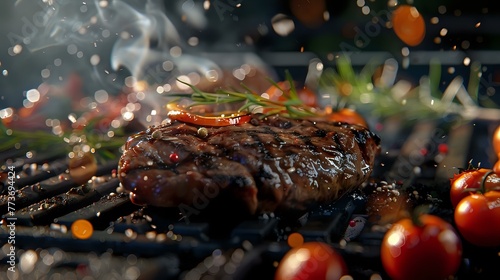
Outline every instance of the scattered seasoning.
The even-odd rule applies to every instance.
[[[169,156],[170,161],[173,163],[177,163],[179,161],[179,157],[178,154],[174,153],[171,153]]]
[[[40,184],[41,183],[37,183],[31,186],[32,191],[36,192],[37,193],[38,193],[44,190]]]
[[[198,136],[202,138],[206,138],[208,136],[208,132],[207,128],[203,127],[200,127],[197,132]]]
[[[157,130],[155,130],[152,134],[151,136],[155,139],[159,139],[163,136],[162,135],[161,131]]]
[[[88,193],[94,188],[89,184],[87,183],[82,185],[82,189],[83,193]]]
[[[253,126],[257,126],[261,123],[260,122],[257,118],[253,118],[250,120],[250,124],[255,125]]]

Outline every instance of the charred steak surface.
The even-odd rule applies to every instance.
[[[226,197],[242,205],[250,214],[287,209],[306,209],[311,203],[335,201],[342,194],[360,186],[371,174],[375,158],[379,150],[379,137],[362,126],[311,120],[290,119],[279,116],[262,117],[254,114],[250,122],[231,126],[202,128],[198,126],[177,121],[149,128],[130,137],[119,162],[118,175],[123,187],[131,193],[133,203],[164,207],[174,207],[200,204],[200,199],[212,199],[224,193]]]

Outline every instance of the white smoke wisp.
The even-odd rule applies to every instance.
[[[122,1],[113,1],[110,6],[98,9],[100,20],[110,27],[117,27],[121,28],[117,32],[119,36],[113,46],[111,57],[111,66],[116,70],[121,66],[126,67],[137,80],[143,80],[148,73],[153,77],[155,83],[162,83],[158,79],[161,75],[162,68],[154,67],[160,65],[167,61],[172,62],[179,72],[184,73],[199,70],[199,65],[208,65],[211,67],[217,68],[216,64],[210,61],[202,59],[197,60],[196,64],[192,64],[190,60],[185,60],[181,52],[172,54],[172,49],[182,52],[182,47],[181,39],[175,27],[163,11],[163,8],[156,2],[149,0],[142,11],[135,8]],[[163,70],[175,73],[172,69]],[[158,77],[153,74],[159,75]]]
[[[168,12],[176,13],[179,11],[166,11],[161,0],[95,0],[88,2],[69,0],[43,0],[41,4],[43,28],[25,38],[27,49],[33,52],[56,46],[68,46],[68,50],[80,51],[85,57],[91,57],[94,53],[99,56],[101,63],[90,65],[96,74],[98,79],[103,79],[99,75],[109,74],[108,68],[117,71],[123,67],[127,69],[136,80],[144,80],[155,85],[174,81],[178,76],[196,72],[201,76],[205,76],[208,71],[216,71],[220,73],[220,69],[217,64],[210,60],[199,56],[195,53],[189,54],[190,50],[184,44],[185,38],[181,38],[175,26],[168,17]],[[206,19],[199,19],[190,23],[200,28],[206,25]],[[195,13],[199,17],[204,17],[203,13]],[[172,65],[167,68],[163,65]],[[194,19],[192,15],[187,18]],[[25,1],[19,0],[19,4]]]
[[[86,88],[100,87],[86,92],[91,95],[93,90],[104,89],[112,95],[128,94],[125,99],[130,103],[137,103],[133,111],[134,119],[147,126],[162,120],[166,113],[166,104],[172,100],[171,93],[192,90],[178,80],[189,83],[203,90],[211,91],[221,87],[238,88],[243,83],[258,92],[266,91],[266,81],[258,78],[274,76],[271,68],[254,53],[250,53],[204,52],[201,47],[205,44],[198,44],[198,37],[189,35],[198,33],[208,26],[208,19],[206,11],[200,3],[190,0],[180,0],[174,4],[161,0],[91,0],[85,1],[63,0],[38,0],[36,27],[23,41],[28,51],[35,52],[56,46],[63,51],[57,54],[66,57],[58,59],[60,67],[54,70],[61,71],[61,75],[51,72],[49,78],[56,83],[62,81],[61,77],[68,74],[62,68],[81,75]],[[28,7],[34,8],[29,0],[18,0],[17,4],[20,11]],[[210,34],[210,28],[204,35]]]
[[[110,86],[120,92],[125,89],[143,97],[135,102],[141,102],[141,112],[136,112],[136,119],[148,126],[153,118],[153,122],[161,119],[161,112],[165,110],[163,105],[167,103],[168,93],[179,77],[197,77],[201,78],[222,77],[222,72],[219,66],[210,59],[204,58],[185,43],[187,38],[182,38],[169,16],[181,12],[178,10],[166,11],[163,2],[159,0],[91,0],[87,1],[61,0],[42,0],[39,4],[41,10],[37,12],[42,24],[24,40],[27,50],[34,52],[57,46],[65,46],[69,55],[76,56],[83,62],[75,66],[99,82],[97,86]],[[205,17],[199,6],[196,11],[188,14],[186,24],[199,28],[206,26],[207,20],[199,17]],[[29,5],[28,1],[18,0],[17,6]],[[133,85],[127,84],[127,79],[135,81]],[[163,93],[159,91],[162,87],[166,89]]]

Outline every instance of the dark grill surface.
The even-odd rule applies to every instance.
[[[127,195],[117,192],[116,161],[101,163],[95,176],[86,184],[80,185],[69,178],[67,159],[56,156],[34,152],[34,156],[28,159],[23,149],[3,151],[0,155],[3,170],[0,203],[0,212],[3,220],[0,232],[2,242],[0,279],[259,279],[272,279],[278,263],[289,248],[285,239],[291,232],[300,232],[306,241],[321,240],[330,244],[343,255],[354,279],[370,279],[377,274],[388,280],[379,261],[379,249],[386,228],[374,225],[369,219],[361,234],[349,242],[341,241],[350,220],[357,216],[368,217],[367,206],[368,197],[388,185],[401,190],[405,189],[414,203],[433,203],[431,211],[452,223],[452,212],[447,194],[448,179],[461,168],[465,168],[470,160],[484,167],[491,167],[496,158],[492,158],[491,133],[498,123],[479,121],[452,128],[447,122],[423,122],[408,126],[397,124],[394,128],[380,131],[383,149],[377,161],[372,180],[359,190],[344,196],[333,204],[316,206],[298,220],[267,214],[235,222],[229,213],[227,217],[201,217],[183,221],[178,209],[165,209],[150,207],[140,207],[131,203]],[[464,260],[457,279],[498,279],[499,273],[492,266],[500,264],[499,248],[479,249],[464,242]],[[69,228],[76,219],[85,219],[93,223],[94,233],[89,239],[81,240],[73,237]],[[15,206],[8,208],[7,175],[9,171],[15,172]],[[8,273],[10,246],[7,242],[14,233],[16,274]],[[447,145],[449,151],[445,154],[438,148],[441,143]],[[10,221],[15,221],[15,231],[8,227]]]

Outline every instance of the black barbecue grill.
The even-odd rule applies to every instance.
[[[358,189],[329,204],[312,206],[306,214],[288,216],[269,213],[251,217],[192,215],[186,220],[177,208],[144,207],[133,204],[121,187],[116,174],[118,151],[114,160],[100,161],[93,177],[83,185],[70,177],[68,156],[55,147],[52,151],[28,149],[22,142],[0,153],[0,280],[27,279],[124,279],[128,280],[213,279],[263,280],[273,279],[278,263],[290,249],[286,238],[296,231],[307,241],[319,240],[329,244],[343,256],[353,279],[388,279],[380,261],[380,247],[387,228],[376,221],[392,218],[376,212],[372,199],[397,198],[399,193],[407,195],[407,207],[430,203],[432,213],[453,224],[453,213],[449,196],[449,178],[470,164],[490,168],[498,159],[491,146],[492,131],[500,125],[498,110],[488,111],[488,120],[477,119],[458,125],[461,113],[468,117],[477,109],[475,101],[491,109],[499,104],[498,16],[500,11],[484,1],[232,1],[221,0],[187,1],[160,0],[88,1],[36,1],[2,1],[0,12],[2,20],[0,48],[4,52],[0,59],[0,121],[24,120],[18,110],[34,109],[25,126],[11,123],[8,129],[29,129],[35,121],[46,130],[48,119],[65,120],[92,109],[86,100],[97,101],[97,120],[103,113],[126,108],[121,99],[139,100],[135,93],[147,84],[146,96],[132,121],[126,123],[122,113],[108,118],[120,121],[120,128],[131,134],[142,120],[141,128],[162,119],[156,106],[167,103],[168,92],[175,89],[175,80],[181,76],[214,79],[229,87],[242,81],[257,92],[266,90],[260,79],[241,80],[241,70],[252,64],[255,78],[267,76],[276,81],[284,81],[286,71],[319,94],[321,105],[341,106],[345,98],[333,80],[322,86],[321,77],[332,69],[342,77],[340,55],[348,54],[350,70],[364,74],[344,81],[355,87],[366,73],[373,72],[368,86],[374,87],[372,105],[361,98],[345,99],[367,116],[386,118],[382,124],[368,118],[369,125],[381,137],[382,152],[378,155],[371,178]],[[463,241],[463,259],[455,279],[500,279],[500,248],[480,248]],[[424,41],[411,47],[395,31],[395,24],[389,21],[395,9],[404,2],[416,8],[426,21]],[[94,232],[87,240],[73,237],[71,226],[78,220],[90,221]],[[351,220],[360,217],[368,220],[361,233],[348,241],[343,238]],[[434,100],[453,106],[449,114],[432,110]],[[314,28],[308,20],[322,4],[321,25]],[[411,115],[383,104],[388,96]],[[426,114],[406,102],[417,96]],[[414,97],[412,90],[406,92],[406,82],[422,89]],[[30,89],[38,89],[38,98],[27,99]],[[222,69],[221,75],[212,76],[211,71]],[[41,86],[49,86],[45,97]],[[403,112],[403,116],[394,116],[393,111]],[[425,94],[434,99],[428,104]],[[91,119],[84,121],[89,129]],[[374,68],[377,60],[384,63]]]
[[[433,202],[432,212],[452,222],[452,214],[447,195],[447,179],[470,161],[482,161],[483,166],[492,162],[487,148],[491,133],[498,123],[479,121],[466,124],[454,129],[445,121],[424,121],[411,125],[400,124],[393,132],[381,131],[383,150],[379,157],[371,180],[361,189],[345,195],[333,204],[315,206],[304,216],[294,220],[268,214],[231,224],[230,216],[184,221],[177,210],[133,205],[126,194],[117,192],[120,183],[116,177],[117,161],[110,161],[99,165],[97,173],[87,184],[79,185],[69,178],[66,158],[32,151],[33,157],[27,158],[23,148],[4,151],[0,156],[5,163],[0,208],[3,221],[0,232],[3,241],[0,279],[258,279],[272,279],[277,264],[289,248],[285,238],[292,232],[300,232],[305,240],[319,240],[329,243],[343,255],[354,279],[378,279],[375,275],[387,279],[379,259],[379,251],[385,228],[367,223],[360,235],[348,242],[341,240],[351,218],[366,215],[367,194],[376,191],[382,184],[391,184],[397,188],[407,188],[415,204]],[[493,265],[500,263],[498,250],[479,249],[465,243],[463,263],[458,275],[458,279],[493,279],[491,274],[498,276]],[[89,239],[76,239],[70,232],[71,224],[80,218],[92,222],[95,231]],[[8,168],[15,173],[14,185],[17,190],[14,205],[8,205]],[[15,238],[16,273],[8,277],[10,245],[7,240]],[[448,152],[443,154],[437,147],[441,144],[448,144]],[[15,221],[15,232],[7,226],[11,221]],[[417,150],[420,157],[415,157]]]

